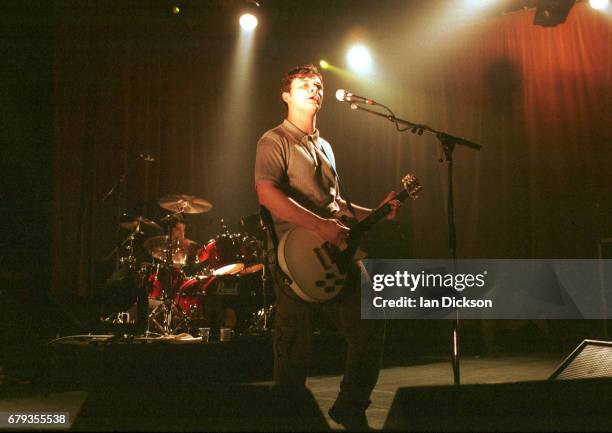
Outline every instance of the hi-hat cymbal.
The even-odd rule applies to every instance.
[[[140,230],[141,230],[150,234],[158,233],[162,232],[162,229],[156,222],[141,216],[133,216],[125,213],[121,215],[120,220],[119,226],[124,229],[134,231],[140,224]]]
[[[159,206],[165,209],[175,212],[183,212],[189,214],[194,214],[208,212],[213,206],[211,203],[204,199],[189,195],[168,195],[159,199],[158,202]]]
[[[169,246],[168,239],[168,235],[158,236],[152,237],[146,240],[143,245],[146,250],[151,251],[158,249],[165,249],[169,247],[174,248],[183,249],[187,249],[196,248],[200,246],[197,242],[186,238],[179,240],[172,240]]]
[[[185,264],[188,256],[190,256],[193,251],[200,247],[198,243],[189,239],[174,240],[168,241],[168,235],[163,236],[158,236],[149,238],[144,242],[143,246],[150,254],[153,257],[160,260],[166,260],[168,251],[172,255],[172,261],[176,264]]]

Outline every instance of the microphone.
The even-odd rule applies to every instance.
[[[370,105],[377,105],[377,102],[373,100],[357,95],[343,89],[338,89],[336,92],[336,100],[343,102],[349,102],[354,103],[352,102],[364,103]]]
[[[146,154],[146,153],[144,154],[140,154],[139,157],[141,159],[148,162],[153,162],[156,160],[150,154]]]

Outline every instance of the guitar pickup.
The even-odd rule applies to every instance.
[[[313,251],[324,269],[328,271],[331,267],[332,263],[328,263],[325,259],[329,259],[329,256],[327,255],[327,251],[323,251],[322,248],[314,248]]]

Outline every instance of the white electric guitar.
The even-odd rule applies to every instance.
[[[278,262],[282,270],[291,280],[290,286],[293,292],[303,300],[310,303],[321,303],[332,299],[339,294],[345,285],[348,268],[355,257],[359,247],[359,242],[363,234],[391,211],[391,207],[388,203],[381,206],[351,228],[345,247],[340,248],[324,240],[314,232],[301,227],[296,227],[284,234],[279,243],[278,254]],[[403,190],[395,194],[391,200],[398,200],[402,201],[409,197],[415,199],[422,188],[414,175],[407,174],[402,180]]]

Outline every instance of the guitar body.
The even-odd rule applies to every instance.
[[[389,213],[391,209],[388,204],[384,204],[364,219],[351,228],[346,245],[341,249],[324,240],[314,232],[301,227],[295,227],[284,234],[279,243],[277,258],[282,271],[291,279],[290,287],[295,294],[304,301],[311,303],[322,303],[330,300],[337,296],[345,286],[348,270],[352,262],[366,257],[358,247],[361,236],[383,217]],[[409,197],[414,199],[422,188],[413,175],[407,175],[401,180],[404,188],[391,199],[402,201]]]
[[[278,253],[278,262],[282,270],[291,280],[290,286],[293,292],[303,300],[309,303],[321,303],[332,299],[339,294],[343,287],[346,279],[346,274],[329,256],[326,252],[324,246],[326,242],[315,233],[309,230],[299,227],[295,227],[289,231],[280,239]]]

